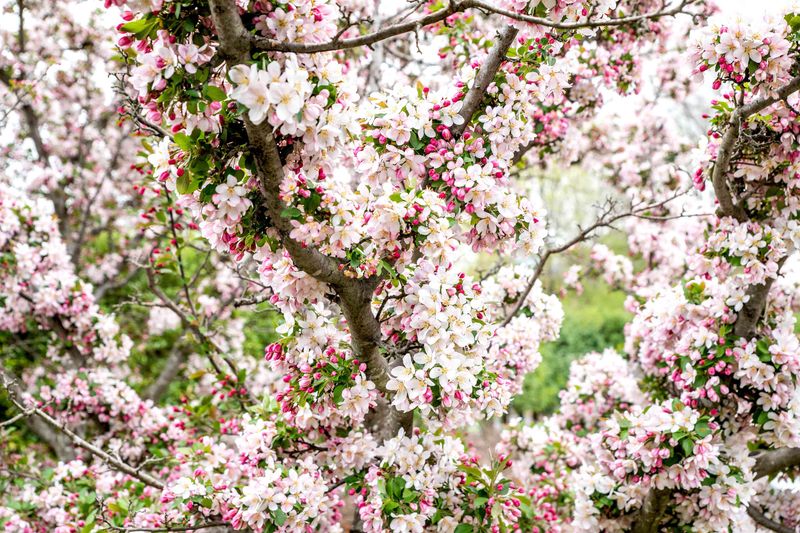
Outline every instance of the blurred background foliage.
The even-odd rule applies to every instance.
[[[624,342],[624,326],[632,316],[622,308],[626,296],[623,292],[611,289],[601,281],[584,281],[584,292],[580,296],[571,291],[562,301],[565,315],[560,336],[556,341],[543,344],[541,348],[542,362],[537,369],[526,376],[522,393],[515,399],[512,407],[519,414],[536,418],[553,412],[559,405],[558,393],[566,384],[570,363],[588,352],[599,351],[611,347],[621,350]]]

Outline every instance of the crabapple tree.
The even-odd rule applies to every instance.
[[[9,532],[182,531],[536,532],[791,531],[800,524],[799,497],[790,487],[800,462],[800,346],[797,330],[800,225],[800,13],[744,22],[704,0],[416,0],[406,3],[369,0],[17,0],[2,2],[0,218],[0,412],[0,526]],[[534,422],[509,415],[526,375],[541,363],[540,344],[557,340],[564,314],[559,297],[593,277],[627,294],[625,344],[574,361],[558,412]],[[543,173],[572,172],[601,183],[604,195],[569,234],[554,233],[552,217],[577,218],[543,202],[533,185]],[[598,241],[607,227],[625,231],[624,251]],[[557,282],[543,276],[555,255],[569,258]],[[499,436],[474,443],[475,430],[501,420]],[[702,101],[695,118],[675,115],[689,101]]]

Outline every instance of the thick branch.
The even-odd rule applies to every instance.
[[[731,159],[738,140],[742,124],[747,118],[788,97],[800,89],[800,77],[796,77],[771,96],[759,99],[739,107],[732,113],[718,150],[715,164],[712,173],[712,182],[722,215],[733,217],[740,222],[748,221],[748,216],[742,202],[734,202],[728,178],[731,168]],[[734,330],[735,334],[741,337],[749,338],[754,335],[757,323],[764,311],[768,294],[773,281],[771,278],[762,284],[751,286],[747,292],[749,299],[738,314]]]
[[[249,42],[250,36],[243,24],[239,15],[238,8],[235,1],[221,0],[209,0],[212,18],[219,36],[220,52],[223,58],[235,64],[244,63],[249,59]]]
[[[632,529],[632,533],[655,533],[658,529],[658,525],[664,514],[670,499],[671,494],[669,490],[665,489],[654,489],[649,491],[644,500],[637,519]]]
[[[762,452],[756,459],[756,464],[753,469],[755,479],[772,476],[778,473],[800,466],[800,448],[779,448],[781,449],[770,450]]]
[[[507,26],[500,34],[481,67],[470,89],[465,97],[459,114],[465,120],[459,125],[454,125],[452,132],[454,136],[459,137],[470,123],[473,115],[480,105],[488,87],[494,78],[518,32],[517,28],[513,26]]]
[[[749,339],[755,334],[757,322],[763,316],[769,291],[774,281],[771,277],[762,284],[750,286],[747,291],[749,299],[742,307],[738,314],[734,327],[734,331],[735,335]]]
[[[718,149],[717,155],[711,178],[715,193],[720,205],[720,210],[723,216],[731,216],[742,222],[748,218],[743,206],[734,202],[730,186],[727,179],[734,148],[739,137],[742,122],[750,116],[759,112],[779,101],[784,100],[793,93],[800,89],[800,77],[796,77],[774,95],[754,101],[738,108],[732,113],[728,123],[728,127],[724,133]]]
[[[254,157],[264,203],[273,226],[281,233],[284,246],[290,254],[296,266],[317,279],[335,286],[341,286],[348,280],[339,269],[339,262],[314,249],[305,247],[289,236],[292,228],[290,221],[281,215],[285,207],[278,196],[283,176],[283,167],[271,127],[266,122],[256,125],[245,116],[244,120],[248,136],[251,153]],[[210,0],[212,16],[220,38],[220,50],[231,66],[244,63],[249,59],[249,36],[244,27],[234,0]]]
[[[747,512],[749,516],[758,524],[763,527],[778,533],[796,533],[796,529],[786,526],[770,519],[765,516],[760,508],[753,504],[748,506]]]
[[[124,527],[116,526],[106,521],[104,526],[112,530],[126,533],[141,532],[188,532],[213,528],[222,528],[228,526],[229,524],[222,522],[215,522],[211,523],[187,526],[170,526],[150,528],[148,527]]]
[[[22,102],[21,111],[28,130],[29,135],[34,144],[37,154],[38,161],[45,167],[49,167],[49,153],[43,141],[40,130],[39,119],[32,105],[26,101],[22,101],[22,96],[19,96]],[[57,188],[50,193],[58,220],[58,225],[62,236],[65,240],[69,239],[66,202],[66,197],[64,192],[61,188]],[[17,91],[15,84],[19,81],[14,79],[0,68],[0,82],[8,87],[13,92]]]

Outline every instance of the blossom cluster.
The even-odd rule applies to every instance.
[[[606,245],[600,244],[595,244],[592,248],[590,255],[591,260],[594,268],[603,274],[604,281],[610,285],[618,285],[624,287],[628,285],[632,280],[633,274],[633,266],[630,260],[623,256],[613,253]]]
[[[595,352],[587,354],[571,364],[569,376],[566,387],[559,394],[561,405],[557,418],[565,428],[579,435],[584,435],[597,431],[601,423],[616,411],[626,412],[634,406],[644,404],[645,397],[638,386],[637,378],[633,373],[629,362],[612,349],[607,349],[601,353]]]
[[[273,441],[280,435],[275,422],[244,416],[234,428],[237,434],[232,446],[204,436],[187,448],[179,449],[179,458],[186,460],[165,491],[162,500],[168,504],[168,516],[194,510],[200,514],[218,513],[236,529],[249,527],[259,530],[295,531],[307,527],[326,527],[338,521],[341,503],[336,494],[328,491],[325,483],[321,483],[321,470],[310,457],[290,461],[280,460],[273,448]]]
[[[0,330],[24,333],[31,325],[31,319],[45,331],[58,331],[63,344],[53,344],[53,357],[73,357],[80,363],[89,358],[108,364],[118,364],[126,360],[132,343],[130,339],[120,333],[119,327],[112,316],[103,314],[95,302],[90,285],[86,285],[76,276],[65,244],[60,238],[52,202],[44,198],[34,199],[13,189],[2,187],[0,191],[0,259],[4,266],[0,275],[0,308],[3,312],[0,321]],[[72,346],[69,350],[58,351],[57,346]]]
[[[146,454],[150,447],[160,441],[170,443],[179,442],[186,438],[185,428],[171,416],[173,409],[156,407],[152,401],[143,399],[130,387],[120,380],[116,374],[106,369],[99,368],[88,371],[68,371],[57,377],[51,386],[44,384],[39,389],[36,401],[47,412],[66,423],[87,425],[89,421],[96,420],[105,430],[96,438],[96,442],[105,446],[126,459],[137,459]]]
[[[755,285],[763,283],[769,278],[775,279],[778,274],[778,264],[787,254],[787,240],[793,241],[800,238],[800,233],[794,231],[780,232],[766,225],[753,222],[742,224],[729,217],[721,219],[715,231],[710,235],[705,247],[705,255],[710,258],[720,257],[733,267],[741,267],[743,274],[740,278],[743,285]],[[742,293],[730,296],[737,301],[729,303],[738,312],[747,297]]]
[[[280,327],[284,336],[280,342],[268,345],[265,350],[265,358],[275,372],[282,376],[284,387],[276,395],[285,420],[292,425],[307,432],[312,436],[323,435],[336,426],[358,426],[376,402],[377,394],[374,383],[368,379],[365,373],[367,369],[366,363],[358,360],[347,346],[348,336],[329,322],[332,310],[320,304],[308,307],[303,314],[293,315]]]
[[[479,285],[452,267],[420,261],[413,272],[408,272],[405,284],[396,289],[389,287],[385,298],[397,298],[386,309],[387,315],[382,327],[386,336],[395,345],[416,347],[414,355],[406,354],[401,363],[391,371],[392,377],[387,385],[388,389],[394,391],[393,404],[404,411],[422,407],[428,413],[432,407],[447,409],[467,409],[475,400],[480,408],[492,413],[500,412],[510,398],[496,398],[503,393],[502,387],[489,387],[494,377],[487,372],[481,352],[488,344],[491,331],[485,322],[486,306]]]
[[[731,391],[746,388],[752,391],[749,403],[740,407],[747,409],[770,441],[790,443],[796,441],[800,427],[794,412],[796,361],[798,357],[797,338],[792,332],[794,317],[786,314],[773,314],[774,327],[763,336],[747,340],[735,336],[736,307],[741,301],[730,295],[730,285],[695,279],[680,288],[668,290],[645,304],[632,323],[629,331],[628,346],[648,374],[670,379],[675,385],[681,400],[693,406],[710,406],[708,412],[716,417],[726,404],[726,397]]]
[[[415,430],[414,434],[407,436],[401,432],[398,436],[385,442],[377,451],[379,463],[367,470],[359,495],[358,512],[366,531],[377,533],[388,529],[411,533],[420,533],[431,529],[451,533],[464,525],[476,527],[483,523],[494,530],[509,529],[522,529],[534,531],[555,521],[556,517],[550,504],[539,501],[548,494],[554,494],[546,489],[532,488],[528,490],[516,484],[505,476],[505,471],[514,464],[504,453],[490,464],[481,464],[477,456],[469,454],[460,440],[445,435],[441,436]]]
[[[449,99],[422,89],[419,95],[398,90],[371,101],[374,108],[369,115],[376,117],[364,125],[367,133],[365,148],[358,150],[359,170],[369,170],[377,181],[383,176],[405,188],[425,183],[437,190],[463,230],[468,241],[476,249],[492,248],[502,245],[506,249],[520,249],[534,252],[542,245],[544,236],[543,213],[529,200],[510,190],[507,177],[509,161],[496,156],[501,150],[507,158],[513,157],[513,147],[503,147],[500,142],[507,139],[509,131],[501,128],[502,115],[490,120],[489,115],[480,115],[478,120],[488,136],[481,136],[469,132],[456,140],[450,129],[466,122],[460,114],[462,92]],[[522,131],[526,124],[521,119],[513,119],[517,122],[515,129]],[[508,102],[508,113],[512,113],[513,102]],[[506,91],[509,95],[516,94],[510,86]],[[384,117],[393,117],[391,123]],[[499,131],[495,137],[491,131]],[[502,244],[510,239],[511,244]]]
[[[532,503],[535,507],[534,516],[540,521],[536,524],[543,531],[559,532],[568,529],[572,511],[570,483],[573,473],[581,465],[581,458],[584,452],[576,435],[559,427],[555,417],[550,417],[539,423],[531,424],[520,421],[512,421],[502,434],[500,442],[496,445],[496,453],[513,458],[513,463],[505,474],[519,486],[529,487]]]
[[[743,507],[749,501],[751,489],[748,485],[752,460],[747,458],[747,448],[743,440],[727,443],[727,448],[713,435],[715,422],[675,400],[667,400],[642,409],[637,407],[624,414],[618,413],[602,425],[601,432],[592,436],[592,452],[594,460],[582,466],[575,479],[581,488],[577,491],[573,524],[578,531],[588,531],[611,527],[613,523],[626,527],[636,517],[632,511],[641,506],[649,490],[680,490],[672,511],[676,515],[663,518],[661,524],[672,522],[690,524],[698,530],[707,531],[727,530],[747,521]]]
[[[693,59],[699,74],[711,69],[717,74],[712,86],[717,90],[723,82],[732,82],[740,85],[750,82],[757,92],[762,88],[768,93],[785,84],[791,76],[792,60],[789,53],[791,44],[787,37],[788,26],[766,19],[758,23],[736,21],[732,24],[712,21],[694,36]]]

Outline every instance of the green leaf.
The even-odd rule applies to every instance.
[[[89,533],[94,530],[96,512],[95,514],[94,510],[86,519],[84,527],[79,531],[82,533]]]
[[[409,144],[417,151],[422,149],[425,147],[425,143],[420,140],[416,132],[411,132]]]
[[[387,481],[387,493],[394,499],[398,500],[402,499],[402,494],[405,487],[405,482],[403,478],[399,477],[393,477]]]
[[[472,480],[483,481],[483,472],[478,468],[465,465],[460,465],[458,468],[468,474]]]
[[[800,15],[794,14],[795,13],[790,13],[785,16],[786,23],[787,22],[791,28],[793,32],[800,30]]]
[[[772,355],[769,350],[769,340],[761,338],[756,345],[756,352],[758,357],[760,361],[767,363],[772,360]]]
[[[472,533],[474,530],[472,525],[468,524],[461,524],[455,528],[454,533]]]
[[[681,446],[685,456],[688,457],[692,454],[694,445],[690,438],[684,438],[680,440]]]
[[[301,217],[302,213],[298,208],[294,207],[288,207],[281,211],[281,217],[284,218],[295,219]]]
[[[285,512],[283,512],[280,508],[273,511],[273,519],[275,523],[279,526],[283,525],[286,522],[287,516]]]
[[[176,189],[179,194],[189,194],[191,191],[192,181],[189,173],[187,172],[180,176],[176,179]]]
[[[315,212],[321,204],[322,198],[320,194],[315,191],[313,191],[308,198],[303,199],[303,204],[306,213],[311,214]]]
[[[200,201],[204,203],[208,203],[212,199],[217,185],[212,183],[205,186],[202,190],[200,194]]]
[[[158,18],[142,18],[140,19],[134,20],[123,25],[121,29],[126,32],[134,34],[137,38],[141,39],[147,36],[158,24]]]
[[[206,158],[202,157],[196,157],[191,161],[190,169],[193,174],[199,174],[203,175],[207,173],[210,168],[209,162]]]
[[[699,421],[695,426],[695,432],[701,439],[704,438],[712,432],[707,421]]]
[[[205,93],[206,97],[207,97],[213,101],[224,101],[227,97],[226,93],[220,88],[216,86],[212,85],[205,86]]]
[[[342,401],[342,394],[345,389],[345,385],[339,385],[335,387],[333,397],[334,397],[334,401],[338,406]]]
[[[190,153],[193,143],[192,139],[184,133],[178,132],[173,137],[173,141],[183,150]]]

